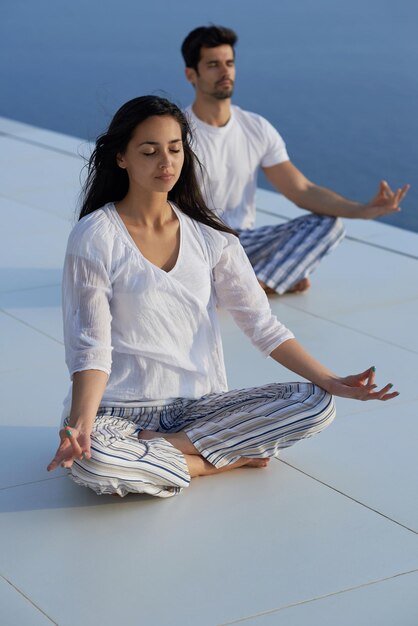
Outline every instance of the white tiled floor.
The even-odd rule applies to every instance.
[[[243,626],[305,626],[309,624],[324,626],[359,626],[375,624],[382,626],[417,626],[417,615],[415,598],[418,586],[418,572],[414,572],[370,585],[317,600],[310,601],[294,607],[252,618],[226,623],[231,624],[239,624]]]
[[[313,353],[339,373],[359,371],[375,363],[380,382],[393,380],[402,396],[386,405],[337,400],[339,418],[327,431],[282,453],[282,461],[271,463],[267,470],[238,470],[222,476],[198,479],[179,497],[164,501],[150,497],[100,498],[70,482],[62,472],[51,475],[44,470],[55,448],[62,401],[68,386],[63,353],[60,311],[60,276],[67,235],[71,227],[83,160],[76,155],[87,148],[85,142],[0,118],[0,160],[5,183],[0,192],[0,210],[4,219],[0,237],[0,389],[2,400],[0,423],[0,623],[4,626],[51,624],[85,626],[95,623],[158,626],[241,624],[291,626],[368,624],[414,626],[418,623],[418,520],[417,475],[418,343],[415,329],[418,310],[417,235],[375,222],[347,222],[349,238],[319,266],[308,294],[271,299],[275,313]],[[225,315],[221,314],[230,387],[244,386],[295,377],[259,355]],[[257,201],[264,209],[291,217],[300,212],[279,196],[260,190]],[[279,219],[260,212],[260,222]],[[395,254],[374,246],[389,246]]]
[[[32,602],[26,598],[4,579],[0,577],[0,601],[2,624],[13,626],[27,625],[34,626],[50,626],[53,622],[44,615],[38,608],[34,606]]]
[[[418,422],[416,412],[417,402],[394,406],[387,405],[372,413],[366,411],[339,419],[319,437],[284,451],[282,457],[284,461],[387,516],[394,520],[411,528],[418,533],[418,483],[417,460]]]
[[[272,307],[279,319],[293,330],[302,344],[319,359],[341,375],[363,371],[372,365],[376,367],[377,380],[381,383],[394,383],[401,395],[389,406],[396,411],[396,406],[404,402],[418,399],[418,389],[416,382],[418,363],[418,354],[376,338],[365,335],[352,328],[343,327],[333,321],[311,315],[307,312],[292,308],[279,300],[272,302]],[[242,335],[238,329],[234,330],[228,320],[227,327],[228,331],[224,336],[225,358],[229,375],[229,383],[231,387],[256,385],[281,379],[298,378],[281,368],[272,359],[266,359],[247,342],[242,340]],[[339,416],[365,410],[364,405],[355,401],[338,398]],[[367,404],[367,411],[381,410],[382,406],[376,403]]]
[[[4,313],[0,312],[0,349],[2,355],[7,355],[7,358],[3,358],[0,363],[0,375],[4,372],[29,368],[37,369],[47,367],[55,361],[57,363],[59,358],[62,358],[63,352],[62,346],[55,340],[12,317]]]
[[[35,287],[60,283],[62,266],[70,223],[32,207],[0,196],[0,210],[5,219],[0,234],[0,292],[18,290],[31,287]]]
[[[2,531],[0,541],[3,569],[18,588],[61,625],[92,624],[100,611],[100,624],[110,626],[122,620],[124,624],[170,625],[197,624],[203,626],[216,624],[334,592],[416,568],[418,555],[416,536],[341,495],[279,462],[274,462],[268,471],[253,472],[243,469],[222,479],[198,479],[182,497],[164,502],[136,497],[121,501],[110,497],[99,498],[62,478],[3,490],[0,494],[0,512],[13,534],[13,544]],[[68,584],[74,599],[71,618],[65,615]]]
[[[59,342],[63,342],[63,336],[61,310],[61,287],[59,283],[40,287],[27,288],[0,293],[0,310],[35,328]],[[58,271],[56,277],[61,281],[61,270]]]
[[[312,277],[313,289],[302,297],[286,296],[287,305],[319,316],[403,347],[418,354],[418,337],[411,322],[411,317],[418,312],[418,277],[416,268],[418,260],[385,252],[357,242],[346,241],[344,246],[340,246],[333,254],[326,258],[323,264]],[[344,274],[340,273],[342,268],[346,268]],[[357,260],[353,266],[353,259]]]

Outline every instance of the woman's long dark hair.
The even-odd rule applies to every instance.
[[[168,115],[174,118],[180,125],[184,152],[184,162],[180,176],[174,187],[168,194],[168,199],[176,204],[183,213],[200,222],[221,231],[237,234],[225,224],[207,207],[198,184],[195,168],[202,166],[191,148],[192,135],[189,124],[183,112],[174,104],[163,98],[155,96],[143,96],[128,101],[115,114],[107,131],[97,139],[95,148],[89,160],[87,179],[83,189],[83,199],[79,219],[93,212],[109,202],[121,201],[126,195],[129,187],[129,181],[127,171],[117,165],[117,153],[124,153],[136,127],[149,117]]]

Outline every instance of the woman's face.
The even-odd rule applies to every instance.
[[[175,185],[180,175],[184,160],[184,153],[180,126],[176,119],[168,115],[150,117],[136,127],[124,153],[117,154],[117,164],[128,172],[130,189],[135,188],[143,191],[168,193]]]

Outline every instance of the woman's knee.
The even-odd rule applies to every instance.
[[[324,397],[325,402],[326,400],[327,405],[325,410],[326,426],[330,424],[334,419],[336,416],[336,407],[335,400],[334,396],[333,396],[327,392],[326,391],[326,395]]]
[[[336,415],[336,409],[334,396],[321,389],[322,393],[320,399],[317,405],[314,409],[314,418],[312,424],[312,428],[314,432],[320,432],[329,426],[333,421]]]
[[[322,388],[312,383],[304,383],[301,385],[304,397],[300,399],[300,413],[306,420],[306,430],[313,434],[323,430],[332,423],[336,415],[336,409],[334,397]]]
[[[70,477],[77,483],[90,488],[98,494],[111,494],[116,493],[123,496],[128,493],[147,494],[162,497],[167,497],[177,494],[190,483],[190,476],[184,456],[173,448],[166,454],[167,450],[162,450],[158,440],[141,443],[128,450],[125,445],[122,449],[115,445],[97,447],[93,441],[90,459],[77,460],[71,469]]]

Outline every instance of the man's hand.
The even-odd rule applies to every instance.
[[[366,204],[360,205],[358,209],[354,212],[353,217],[364,219],[374,219],[386,215],[400,211],[400,204],[411,186],[407,184],[393,192],[386,181],[381,181],[379,187],[377,194]]]

